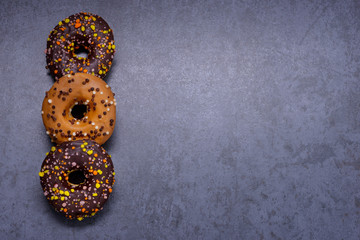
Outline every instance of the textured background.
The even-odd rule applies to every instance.
[[[89,1],[1,1],[0,16],[1,121],[0,204],[0,239],[40,239],[49,238],[78,239],[360,239],[360,234],[360,25],[360,5],[359,1],[165,1],[124,1],[108,0],[101,3]],[[54,212],[48,205],[40,187],[38,172],[46,153],[51,147],[50,141],[44,130],[40,113],[44,94],[54,82],[45,68],[45,47],[48,34],[60,20],[81,10],[95,13],[103,17],[113,29],[118,50],[114,64],[106,80],[116,94],[118,102],[116,130],[104,147],[112,154],[117,173],[114,191],[104,209],[97,217],[79,222],[66,220]]]

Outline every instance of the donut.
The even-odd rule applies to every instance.
[[[90,140],[76,140],[78,141],[65,142],[57,146],[53,146],[43,162],[39,173],[40,181],[44,194],[50,205],[54,207],[57,212],[59,212],[69,219],[77,219],[81,221],[85,217],[90,217],[95,215],[98,211],[103,209],[103,206],[109,197],[112,191],[112,187],[115,181],[115,174],[111,157],[98,143]]]
[[[101,79],[92,75],[84,73],[77,73],[75,74],[69,74],[64,76],[54,83],[50,90],[46,92],[42,105],[42,118],[46,129],[46,133],[50,136],[52,141],[58,144],[67,141],[73,141],[81,139],[88,139],[93,140],[101,145],[109,139],[113,132],[115,126],[116,114],[116,102],[115,95],[107,84]]]
[[[111,66],[115,51],[114,39],[112,30],[102,17],[90,13],[80,12],[69,17],[59,22],[59,24],[51,31],[47,40],[46,57],[47,67],[56,80],[67,74],[71,73],[82,72],[91,74],[99,77],[103,79],[105,77]],[[87,53],[87,57],[81,57],[76,55],[80,52]]]

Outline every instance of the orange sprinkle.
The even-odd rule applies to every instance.
[[[59,150],[57,151],[61,153],[63,151],[61,149],[57,149]]]
[[[93,174],[96,175],[98,174],[97,171],[93,171]]]
[[[95,152],[94,157],[98,157],[98,153],[97,155]]]
[[[75,28],[79,28],[81,25],[82,24],[78,22],[75,24]],[[78,19],[77,18],[77,20],[78,20]]]
[[[73,151],[75,148],[75,146],[72,146]]]
[[[112,192],[112,188],[109,188],[109,192],[111,193]]]
[[[61,57],[60,59],[59,57],[58,61],[62,61]]]
[[[82,212],[85,212],[87,210],[84,208],[82,208]]]
[[[87,69],[84,69],[83,72],[86,73],[87,73]]]
[[[80,19],[76,19],[76,23],[79,23],[80,21]]]
[[[58,41],[55,43],[58,45],[60,45],[60,42]]]
[[[67,212],[67,208],[63,208],[65,209],[62,211]]]
[[[64,38],[62,38],[63,43],[66,39]]]
[[[83,69],[82,66],[79,70],[80,71],[84,70]]]
[[[103,159],[103,162],[106,163],[106,159]]]
[[[57,74],[58,72],[58,70],[54,70],[54,73]]]

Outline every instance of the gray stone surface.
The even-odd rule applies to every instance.
[[[32,1],[1,1],[0,14],[1,129],[0,196],[0,239],[158,239],[360,239],[360,231],[360,5],[359,1],[167,1]],[[112,154],[117,173],[114,191],[105,208],[97,217],[79,222],[68,221],[54,212],[48,205],[40,187],[38,172],[51,143],[44,130],[40,113],[44,94],[54,82],[45,68],[45,47],[48,34],[60,20],[78,11],[90,11],[103,17],[113,27],[118,51],[110,74],[106,80],[117,95],[118,107],[115,134],[104,147]]]

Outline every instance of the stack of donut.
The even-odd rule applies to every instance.
[[[47,67],[55,80],[54,84],[46,94],[42,106],[42,117],[47,133],[55,144],[47,154],[39,173],[41,185],[45,196],[54,209],[62,214],[67,218],[82,220],[86,217],[94,216],[101,209],[111,193],[115,174],[111,157],[101,145],[109,139],[114,129],[116,117],[116,102],[115,95],[103,79],[110,69],[114,57],[115,49],[113,33],[108,24],[98,15],[82,12],[73,15],[63,20],[51,31],[47,41],[46,57]],[[87,52],[87,57],[78,56],[80,50]]]

